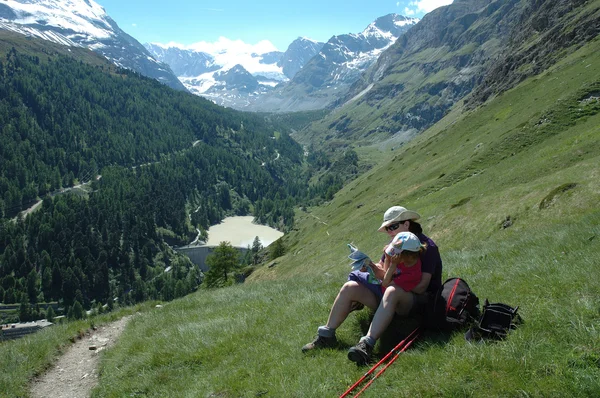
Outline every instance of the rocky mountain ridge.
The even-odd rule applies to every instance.
[[[188,48],[146,42],[145,47],[160,61],[171,66],[181,81],[190,92],[210,99],[217,104],[241,109],[273,89],[276,85],[289,80],[319,51],[323,44],[306,38],[299,38],[293,41],[285,52],[274,50],[272,46],[251,46],[223,39],[214,46],[199,45]]]
[[[278,112],[311,110],[325,108],[342,96],[348,89],[360,76],[366,70],[375,62],[381,53],[420,21],[415,18],[410,18],[396,14],[388,14],[377,19],[366,27],[363,32],[356,34],[346,34],[333,36],[323,47],[318,54],[309,61],[294,77],[290,82],[280,86],[273,92],[253,104],[248,109],[258,111],[274,111]]]

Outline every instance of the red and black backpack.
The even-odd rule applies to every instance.
[[[444,282],[434,297],[428,316],[427,323],[430,328],[445,331],[450,331],[460,329],[468,326],[479,318],[480,313],[479,306],[479,299],[464,280],[460,278],[450,278]]]

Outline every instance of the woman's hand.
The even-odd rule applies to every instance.
[[[368,270],[368,268],[375,269],[375,264],[371,261],[367,264],[365,264],[361,267],[360,271],[363,272],[367,272]]]

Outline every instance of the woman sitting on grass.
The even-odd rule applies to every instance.
[[[349,281],[342,286],[334,302],[326,325],[318,327],[317,339],[301,348],[303,352],[319,348],[335,347],[337,343],[335,332],[353,310],[366,306],[376,311],[367,335],[362,337],[357,345],[351,348],[348,353],[349,359],[361,364],[368,361],[376,341],[383,333],[390,323],[395,313],[404,316],[423,312],[430,296],[436,292],[441,285],[442,263],[437,246],[432,240],[423,234],[420,224],[416,222],[421,216],[417,213],[400,206],[394,206],[385,211],[383,223],[378,231],[387,233],[391,239],[401,232],[411,232],[418,237],[419,242],[428,248],[424,251],[419,250],[421,273],[415,286],[414,275],[410,285],[401,286],[406,283],[398,279],[399,286],[394,283],[382,290],[381,284],[374,284],[369,281],[369,273],[364,270],[353,271],[349,276]],[[380,262],[368,264],[379,281],[385,281],[387,272],[391,268],[388,278],[392,280],[397,266],[404,261],[409,265],[412,260],[409,254],[391,256],[384,252]]]

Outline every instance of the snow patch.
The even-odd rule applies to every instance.
[[[394,24],[397,26],[401,27],[409,25],[413,25],[417,24],[420,20],[419,18],[410,18],[405,20],[399,21],[394,21]]]
[[[278,86],[279,82],[269,81],[264,81],[258,80],[258,83],[261,85],[272,87]]]

